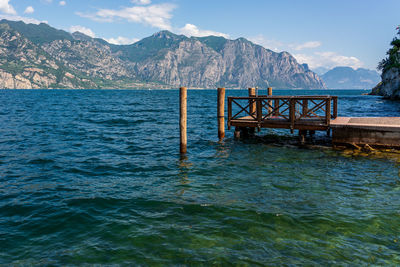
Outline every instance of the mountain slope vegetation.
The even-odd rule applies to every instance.
[[[222,37],[189,37],[174,34],[168,31],[161,31],[130,45],[113,45],[101,39],[90,37],[78,32],[71,33],[53,28],[43,23],[38,25],[12,21],[2,20],[0,26],[0,88],[170,88],[182,86],[201,88],[215,88],[221,86],[229,88],[243,88],[256,86],[263,88],[270,86],[277,88],[325,88],[324,82],[313,72],[303,65],[297,63],[294,57],[286,52],[277,53],[255,44],[243,38],[229,40]]]

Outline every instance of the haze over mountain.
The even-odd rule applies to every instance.
[[[245,88],[250,86],[284,88],[325,88],[324,82],[304,64],[298,64],[294,57],[286,52],[277,53],[255,44],[243,38],[229,40],[222,37],[189,37],[174,34],[168,31],[162,31],[131,45],[113,45],[101,39],[92,38],[78,32],[71,34],[42,23],[38,25],[12,21],[2,20],[0,24],[0,88],[166,88],[182,86],[204,88],[215,88],[221,86],[229,88]]]
[[[374,70],[370,70],[361,68],[356,69],[356,70],[350,67],[336,67],[324,73],[321,77],[326,84],[329,89],[370,89],[374,87],[380,80],[380,76],[378,72]]]
[[[330,70],[332,69],[325,67],[318,67],[311,70],[317,74],[317,75],[321,76],[323,75]]]

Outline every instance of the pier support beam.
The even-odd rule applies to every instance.
[[[248,131],[249,136],[254,137],[255,136],[255,132],[256,128],[254,127],[250,127],[249,126]]]
[[[224,109],[225,99],[225,88],[218,88],[218,111],[217,109],[218,117],[218,136],[220,141],[222,141],[222,140],[225,136],[224,112],[225,108]]]
[[[299,141],[301,145],[304,145],[306,140],[307,130],[299,130]]]
[[[255,130],[255,128],[253,127],[235,127],[235,130],[234,135],[235,139],[241,139],[239,138],[245,139],[249,138],[253,136],[254,136]]]
[[[235,127],[235,130],[234,135],[235,139],[240,139],[241,133],[240,127]]]
[[[187,88],[185,87],[181,87],[180,90],[180,153],[182,154],[186,154],[187,152]]]

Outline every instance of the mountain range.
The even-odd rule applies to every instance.
[[[79,32],[71,33],[53,28],[46,24],[29,24],[14,21],[0,20],[0,88],[167,88],[183,86],[201,88],[214,88],[218,87],[235,88],[257,87],[264,88],[271,86],[277,88],[304,88],[321,89],[326,87],[320,77],[309,69],[306,64],[299,64],[293,56],[287,52],[276,53],[253,43],[243,38],[232,40],[214,36],[202,37],[188,37],[165,31],[158,32],[131,45],[117,45],[111,44],[102,39],[92,38]]]
[[[374,70],[370,70],[362,68],[354,69],[350,67],[336,67],[326,72],[321,77],[326,84],[329,89],[370,89],[374,87],[380,80],[380,76],[378,72]]]

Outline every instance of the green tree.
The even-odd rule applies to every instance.
[[[396,67],[400,67],[400,39],[396,36],[392,41],[391,44],[392,47],[387,51],[387,57],[382,60],[378,65],[377,69],[380,70],[385,71],[390,69],[391,68]],[[400,36],[400,25],[396,28],[397,32],[397,36],[398,35]]]

